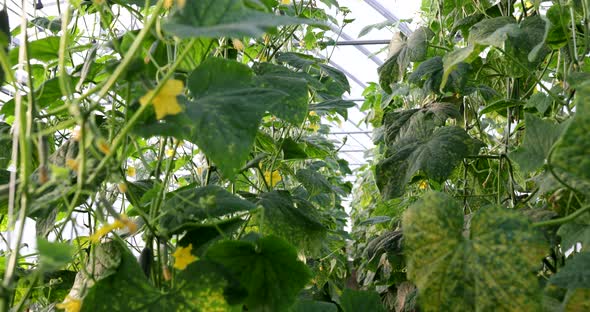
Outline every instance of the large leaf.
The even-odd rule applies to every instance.
[[[376,164],[376,181],[384,200],[400,196],[403,194],[406,184],[410,182],[413,176],[420,172],[430,179],[441,181],[447,178],[463,158],[475,152],[477,143],[461,128],[453,126],[441,127],[433,131],[417,129],[412,129],[413,133],[397,141],[390,148],[385,159]]]
[[[282,25],[306,23],[307,20],[285,16],[280,16],[251,9],[245,6],[243,0],[202,0],[196,1],[186,1],[185,5],[174,12],[166,21],[163,25],[163,29],[181,38],[198,37],[207,37],[211,38],[224,37],[256,37],[263,34],[270,28]]]
[[[163,307],[158,304],[159,291],[149,284],[144,274],[134,256],[119,242],[109,242],[111,247],[116,249],[117,253],[120,254],[120,262],[114,269],[111,275],[100,280],[89,289],[83,301],[82,307],[81,311],[157,311]]]
[[[428,43],[434,34],[428,27],[421,27],[412,33],[405,42],[399,38],[394,38],[390,44],[390,55],[387,61],[378,68],[379,82],[384,91],[388,93],[392,93],[391,84],[398,81],[396,80],[403,76],[410,62],[422,61],[426,58],[428,46]]]
[[[234,218],[225,220],[218,223],[193,225],[189,226],[187,231],[184,235],[178,242],[179,246],[185,247],[192,243],[193,253],[197,256],[201,256],[209,245],[217,241],[228,237],[238,230],[246,222],[240,218]]]
[[[587,214],[583,216],[579,216],[576,220],[561,225],[557,232],[561,239],[561,243],[560,243],[562,250],[567,251],[576,246],[576,244],[581,243],[585,247],[590,246],[590,223]]]
[[[281,90],[285,95],[280,98],[276,98],[273,104],[269,109],[274,115],[295,125],[300,125],[305,119],[308,109],[308,92],[307,83],[305,79],[295,76],[295,73],[285,67],[268,63],[261,63],[254,67],[254,71],[258,74],[257,79],[261,87],[278,90]]]
[[[515,211],[499,207],[485,207],[475,212],[467,229],[464,223],[463,208],[451,197],[443,193],[431,192],[426,194],[404,213],[402,225],[404,233],[404,252],[406,256],[408,277],[416,284],[419,290],[419,300],[425,311],[493,311],[497,310],[520,311],[540,311],[539,285],[532,271],[539,266],[541,260],[546,253],[542,235],[535,231],[527,219]]]
[[[37,247],[39,251],[39,260],[41,269],[47,272],[56,270],[61,268],[73,260],[74,250],[73,246],[64,243],[54,242],[50,242],[42,238],[38,238],[37,243]]]
[[[468,40],[469,43],[474,45],[476,44],[480,45],[493,46],[502,48],[504,43],[509,35],[518,33],[518,25],[514,19],[515,18],[502,16],[500,17],[485,19],[472,26],[470,30],[470,34]]]
[[[526,130],[524,140],[520,147],[509,155],[518,163],[522,171],[526,173],[533,171],[541,167],[544,163],[551,148],[560,136],[567,123],[555,124],[541,119],[531,114],[525,114],[525,118]]]
[[[590,83],[586,82],[576,89],[576,112],[572,121],[565,130],[561,138],[557,143],[551,162],[560,176],[568,183],[586,194],[590,194],[590,156],[590,142],[588,139],[588,133],[590,133]]]
[[[443,58],[439,56],[435,56],[421,63],[418,67],[408,78],[408,82],[421,85],[424,90],[428,92],[438,93],[442,82],[444,69],[443,64]],[[468,74],[470,70],[470,65],[460,61],[451,73],[445,86],[442,90],[446,92],[463,93],[467,82]]]
[[[293,52],[277,53],[276,60],[308,73],[320,80],[326,88],[330,85],[325,82],[327,76],[335,84],[334,96],[340,96],[346,91],[350,92],[350,85],[345,75],[339,70],[328,65],[322,60],[309,55]]]
[[[249,311],[286,311],[294,302],[297,294],[305,285],[310,277],[310,273],[306,265],[298,260],[296,250],[287,243],[278,237],[269,236],[259,239],[255,242],[239,241],[224,241],[211,246],[206,253],[206,258],[221,264],[235,275],[248,292],[248,297],[245,302]]]
[[[414,136],[416,131],[430,131],[435,127],[444,125],[448,118],[459,119],[461,116],[459,111],[455,105],[448,103],[433,103],[425,107],[401,111],[393,111],[386,113],[383,119],[383,126],[385,133],[384,139],[387,145],[393,145],[398,139],[410,136]],[[419,129],[424,128],[423,130]]]
[[[186,106],[185,111],[177,115],[169,116],[162,122],[152,121],[148,124],[137,127],[135,131],[144,136],[159,135],[169,135],[181,139],[186,139],[198,145],[228,179],[232,179],[245,163],[257,133],[261,118],[267,110],[272,110],[277,100],[290,95],[279,89],[264,88],[254,78],[252,70],[247,66],[234,61],[217,58],[208,58],[189,76],[188,87],[195,99],[185,102]]]
[[[218,186],[212,185],[198,188],[189,187],[184,188],[169,194],[162,206],[162,211],[164,214],[160,219],[160,224],[164,230],[171,234],[179,233],[193,224],[198,224],[203,221],[242,211],[247,211],[255,208],[254,204],[238,197]]]
[[[557,273],[550,278],[549,282],[560,287],[570,289],[583,288],[590,289],[590,252],[582,252],[582,253],[573,255],[573,258],[569,259],[564,267],[560,269]]]
[[[468,40],[469,46],[462,48],[458,48],[444,56],[444,69],[443,80],[441,87],[445,86],[451,72],[455,69],[457,65],[463,62],[469,63],[478,56],[481,51],[486,47],[490,46],[504,49],[506,53],[508,53],[515,58],[524,66],[533,69],[542,61],[548,50],[542,46],[529,61],[529,54],[534,48],[543,42],[544,22],[540,17],[536,16],[524,19],[519,25],[512,17],[502,16],[499,17],[484,19],[471,27]],[[512,76],[520,76],[523,70],[518,66],[508,68]]]
[[[371,311],[374,312],[384,312],[386,311],[381,301],[378,293],[374,291],[367,291],[359,290],[345,289],[340,299],[343,312]]]
[[[310,105],[309,107],[310,111],[314,111],[321,115],[328,113],[336,113],[342,116],[346,121],[348,117],[348,109],[357,105],[352,101],[345,100],[341,99],[333,99],[329,100],[319,103]]]
[[[296,173],[296,177],[299,182],[303,185],[310,194],[310,196],[313,196],[324,193],[332,193],[333,191],[331,183],[320,173],[315,170],[309,169],[299,169]]]
[[[334,304],[330,302],[319,301],[305,300],[298,300],[291,308],[289,311],[292,312],[338,312],[338,307]]]
[[[52,36],[28,42],[28,57],[31,59],[36,59],[43,62],[49,62],[55,60],[59,57],[58,52],[61,38],[58,36]],[[19,47],[10,50],[9,55],[9,60],[12,65],[18,63]]]
[[[258,204],[264,208],[263,221],[264,227],[268,232],[281,237],[296,246],[313,250],[321,241],[325,236],[327,229],[320,221],[320,217],[316,210],[311,204],[295,200],[288,191],[272,191],[261,195]]]

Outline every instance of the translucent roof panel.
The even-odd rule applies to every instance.
[[[331,125],[331,135],[340,140],[347,136],[346,144],[341,150],[341,157],[347,160],[353,169],[368,162],[368,156],[365,152],[373,146],[371,138],[372,129],[361,121],[366,117],[359,109],[364,100],[362,94],[368,83],[378,81],[377,68],[387,59],[387,46],[395,30],[399,30],[407,35],[416,27],[409,20],[415,18],[421,1],[360,0],[340,0],[339,4],[350,9],[351,13],[345,17],[354,21],[345,25],[332,25],[332,32],[330,36],[337,44],[319,53],[325,58],[329,58],[331,65],[343,71],[347,76],[351,85],[351,93],[346,97],[356,102],[357,106],[349,110],[348,122]],[[362,36],[358,36],[365,27],[387,21],[395,22],[401,21],[397,28],[385,27],[381,29],[374,29]],[[336,14],[336,9],[326,9],[333,14]]]

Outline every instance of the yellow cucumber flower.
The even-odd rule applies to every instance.
[[[191,254],[192,248],[193,248],[191,243],[186,247],[178,247],[172,255],[175,258],[173,267],[180,270],[184,270],[189,264],[198,260],[199,259]]]
[[[121,215],[119,219],[115,220],[113,224],[107,224],[98,229],[95,233],[90,236],[89,239],[92,243],[98,243],[102,237],[103,237],[113,230],[128,228],[129,233],[133,233],[137,231],[137,226],[134,222],[129,219],[125,215]]]
[[[264,173],[264,178],[268,186],[274,187],[278,182],[282,180],[282,178],[278,170],[276,170],[271,173],[272,172],[266,171]]]
[[[171,79],[166,82],[152,100],[153,104],[157,119],[162,119],[168,115],[174,115],[182,112],[182,107],[178,104],[177,96],[183,92],[184,86],[183,82],[180,80]],[[148,101],[153,95],[155,90],[151,90],[140,98],[140,105],[149,105]]]
[[[78,312],[81,310],[81,306],[82,304],[81,300],[73,298],[68,295],[64,300],[63,302],[55,305],[56,308],[65,310],[65,312]]]

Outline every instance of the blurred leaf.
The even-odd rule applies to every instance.
[[[344,290],[342,295],[340,299],[343,312],[373,311],[376,312],[385,312],[386,310],[382,304],[378,293],[374,291],[356,290],[348,289],[348,288]]]
[[[248,296],[245,302],[249,311],[286,311],[294,303],[296,296],[309,280],[310,273],[306,265],[298,260],[296,250],[287,243],[278,237],[268,236],[254,242],[238,241],[226,241],[214,244],[207,251],[205,257],[221,264],[235,276],[248,291]]]
[[[275,99],[272,106],[269,111],[278,117],[295,125],[301,124],[305,119],[308,109],[308,92],[307,83],[304,79],[294,76],[293,72],[281,66],[266,63],[262,63],[253,69],[258,75],[256,78],[260,87],[276,90],[280,90],[284,95]]]
[[[187,1],[183,8],[178,8],[170,15],[162,26],[164,30],[169,32],[181,38],[200,37],[216,38],[219,37],[257,37],[268,31],[270,28],[282,25],[300,24],[310,22],[307,20],[285,16],[279,16],[269,13],[265,13],[251,9],[245,6],[242,0],[201,0],[197,1]]]
[[[403,219],[404,247],[407,263],[408,276],[419,288],[419,301],[425,310],[463,311],[468,310],[528,310],[535,311],[540,310],[540,295],[538,281],[532,271],[539,266],[547,250],[541,234],[536,231],[525,217],[515,211],[498,207],[484,207],[477,211],[471,219],[468,232],[464,234],[465,229],[463,209],[452,197],[443,193],[429,192],[406,210]]]
[[[525,108],[535,108],[542,116],[552,104],[553,103],[553,99],[549,96],[546,94],[541,92],[537,92],[530,97],[525,106]]]
[[[562,306],[562,311],[586,311],[590,310],[590,289],[577,289],[573,290],[568,290],[566,297]]]
[[[28,57],[31,59],[35,59],[46,63],[55,60],[57,60],[58,56],[59,46],[61,38],[58,36],[52,36],[28,42]],[[18,64],[19,47],[18,46],[10,50],[9,54],[9,58],[10,64]]]
[[[378,68],[379,82],[383,90],[388,93],[392,93],[391,84],[397,82],[405,73],[410,62],[415,62],[422,61],[427,57],[428,43],[433,36],[434,38],[434,34],[428,27],[421,27],[415,31],[408,37],[407,41],[404,41],[399,38],[392,39],[392,42],[400,42],[393,49],[390,43],[390,55],[387,61]]]
[[[527,113],[525,119],[526,130],[523,143],[515,151],[510,154],[510,158],[514,159],[519,165],[521,170],[525,173],[531,172],[541,167],[544,163],[554,143],[558,140],[567,124],[566,122],[559,124],[554,124]]]
[[[332,185],[323,175],[316,171],[311,169],[299,169],[296,173],[296,177],[299,182],[305,187],[310,194],[312,196],[324,193],[333,193]]]
[[[561,239],[561,246],[562,250],[566,251],[574,247],[577,243],[581,243],[583,247],[584,246],[590,246],[590,224],[584,221],[582,217],[581,217],[576,220],[567,223],[560,226],[557,232]]]
[[[160,219],[160,225],[169,235],[179,233],[194,224],[198,224],[203,221],[242,211],[247,211],[257,207],[252,203],[232,194],[219,186],[210,185],[198,188],[190,187],[182,188],[174,192],[168,194],[165,201],[162,206],[163,215]]]
[[[278,62],[285,63],[304,72],[307,72],[311,74],[321,81],[328,77],[334,82],[336,87],[337,87],[334,95],[340,95],[345,92],[350,92],[350,85],[345,75],[339,70],[326,64],[324,61],[309,55],[293,52],[284,52],[280,53],[277,53],[276,59]]]
[[[551,276],[549,282],[563,288],[570,289],[583,288],[590,289],[590,252],[583,252],[578,254],[574,254],[571,258],[567,259],[565,266],[559,269],[557,273]]]
[[[396,22],[395,22],[387,20],[385,21],[374,24],[371,24],[363,27],[359,33],[357,37],[360,38],[366,35],[375,29],[380,30],[386,27],[391,27],[396,25]]]
[[[294,245],[314,252],[317,247],[325,237],[327,229],[321,222],[321,218],[316,210],[311,204],[300,201],[295,201],[288,191],[273,191],[271,192],[263,193],[257,203],[264,208],[263,219],[264,228],[271,233],[281,237]]]
[[[62,243],[50,242],[42,238],[37,238],[37,248],[39,252],[40,262],[41,268],[46,272],[53,271],[61,268],[73,260],[74,251],[74,247],[66,243]]]
[[[364,220],[359,223],[358,225],[361,226],[372,225],[390,222],[392,219],[391,217],[385,216],[376,216]]]
[[[345,100],[339,99],[331,99],[333,100],[328,100],[320,103],[314,104],[309,105],[309,110],[314,111],[320,115],[328,113],[336,113],[343,117],[346,121],[348,118],[348,109],[357,105],[352,101]]]
[[[294,159],[305,159],[309,156],[305,153],[304,146],[298,143],[292,139],[290,138],[286,138],[281,142],[281,147],[283,151],[283,157],[285,160]]]
[[[173,136],[178,139],[186,139],[198,145],[228,179],[232,179],[248,159],[249,153],[257,133],[261,118],[267,110],[273,111],[277,99],[284,99],[288,94],[282,91],[261,86],[254,79],[252,70],[245,65],[234,61],[218,58],[208,58],[189,76],[188,87],[194,97],[191,101],[183,100],[186,106],[185,111],[179,114],[165,117],[164,122],[150,121],[148,125],[140,125],[134,130],[146,138],[152,135],[166,135]]]
[[[421,63],[418,67],[408,78],[408,82],[419,85],[427,92],[440,93],[444,70],[443,65],[443,59],[439,56],[435,56]],[[448,80],[442,91],[451,92],[462,94],[466,93],[466,86],[471,68],[469,64],[460,62],[457,65],[449,75]]]
[[[210,224],[196,224],[187,227],[187,231],[178,242],[179,246],[185,247],[192,243],[193,249],[193,253],[197,256],[202,256],[207,247],[220,239],[223,239],[229,237],[243,225],[245,221],[240,218],[234,218],[221,221],[221,222]]]
[[[214,264],[201,261],[194,262],[178,274],[176,280],[174,288],[164,294],[150,284],[137,261],[131,252],[118,241],[112,241],[112,246],[117,249],[121,256],[121,261],[113,274],[96,282],[88,291],[84,298],[81,311],[200,311],[208,311],[213,307],[226,309],[228,305],[224,296],[226,287],[233,285],[227,282],[227,278],[219,267]]]
[[[334,304],[330,302],[319,301],[307,300],[299,300],[290,308],[289,312],[338,312],[338,307]]]
[[[588,133],[590,133],[590,83],[587,82],[576,89],[575,108],[575,114],[573,119],[565,129],[563,134],[555,147],[551,162],[560,177],[572,186],[586,194],[590,194],[590,157],[588,157],[590,149],[590,142],[587,138]]]

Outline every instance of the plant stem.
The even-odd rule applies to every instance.
[[[583,214],[590,211],[590,205],[581,208],[577,210],[571,214],[564,217],[550,220],[533,223],[534,228],[535,227],[539,227],[550,226],[559,225],[570,222],[578,217]]]
[[[12,163],[18,164],[19,182],[18,192],[20,199],[18,219],[18,231],[13,251],[11,250],[6,266],[2,287],[6,290],[10,288],[13,280],[19,256],[20,245],[22,240],[30,196],[29,191],[29,184],[32,166],[31,162],[32,156],[32,128],[33,96],[31,92],[27,93],[28,106],[23,99],[22,93],[17,89],[15,100],[15,113],[16,117],[13,138]],[[27,1],[22,1],[21,28],[22,43],[24,43],[19,50],[19,62],[21,69],[28,64],[28,43],[26,11]],[[16,200],[16,174],[11,172],[8,217],[8,226],[10,227],[14,225],[11,219],[14,214],[14,208]],[[0,297],[0,311],[7,311],[9,304],[9,291],[4,296]],[[9,236],[8,243],[12,243]],[[9,245],[6,247],[9,249],[13,246]]]

